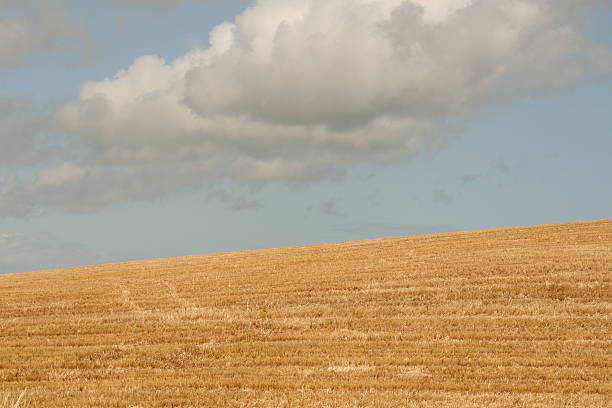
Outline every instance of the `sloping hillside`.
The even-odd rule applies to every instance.
[[[52,408],[57,407],[276,407],[609,407],[612,400],[612,221],[595,222],[376,240],[297,248],[222,254],[0,276],[0,405],[7,396],[10,404],[25,389],[24,406]]]

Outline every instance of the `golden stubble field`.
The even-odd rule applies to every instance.
[[[26,390],[19,407],[152,407],[347,407],[612,407],[612,221],[595,222],[388,239],[285,249],[211,255],[0,276],[0,407],[12,407],[20,394]]]

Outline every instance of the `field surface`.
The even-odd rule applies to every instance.
[[[351,407],[612,407],[612,221],[595,222],[376,240],[296,248],[211,255],[0,276],[0,406],[10,407],[25,389],[21,407],[140,407],[221,407],[226,408]]]

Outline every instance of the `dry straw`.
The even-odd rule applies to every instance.
[[[612,221],[399,238],[297,248],[203,256],[0,276],[0,408],[34,407],[55,408],[141,407],[353,408],[575,407],[608,408],[612,399],[612,319]]]
[[[23,390],[14,401],[10,392],[4,392],[4,396],[0,396],[0,408],[26,408],[27,406],[24,398],[26,394],[26,390]]]

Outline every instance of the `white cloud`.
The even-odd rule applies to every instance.
[[[586,29],[591,9],[598,1],[550,0],[533,1],[447,0],[435,2],[422,0],[259,0],[230,23],[221,24],[210,34],[210,48],[194,50],[170,63],[156,56],[141,56],[128,68],[103,81],[84,83],[76,100],[62,108],[56,116],[61,126],[91,147],[91,154],[80,163],[66,164],[74,177],[60,179],[51,189],[42,187],[43,172],[31,183],[17,181],[4,190],[4,210],[10,197],[21,197],[32,207],[56,207],[85,210],[133,199],[147,199],[194,188],[221,176],[248,183],[278,180],[293,182],[326,177],[359,163],[396,161],[416,152],[437,136],[447,121],[469,117],[494,104],[509,102],[526,95],[566,85],[589,75],[612,72],[612,52],[589,36]]]
[[[79,24],[56,2],[52,0],[25,0],[21,1],[3,0],[0,4],[0,67],[11,68],[20,64],[26,56],[40,50],[55,46],[62,42],[72,42],[77,41],[83,37],[83,33]]]
[[[23,272],[44,269],[53,269],[63,267],[100,263],[103,257],[93,253],[80,246],[62,243],[58,243],[52,236],[45,234],[26,234],[3,230],[0,230],[0,274],[4,273]]]

